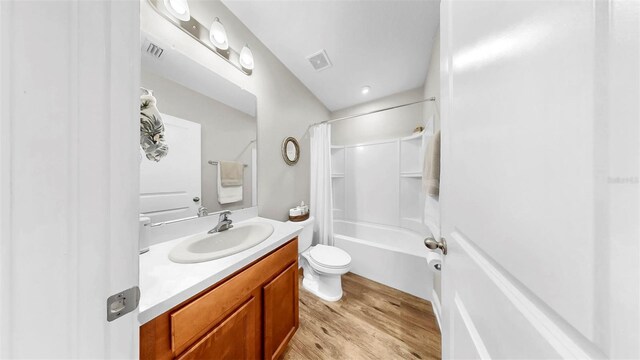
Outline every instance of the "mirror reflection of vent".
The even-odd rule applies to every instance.
[[[307,59],[311,64],[313,68],[317,71],[321,71],[328,68],[332,66],[332,65],[327,55],[325,50],[322,50],[318,52],[307,57]]]
[[[164,51],[162,48],[150,42],[149,41],[146,51],[147,53],[157,58],[160,58],[162,55]]]

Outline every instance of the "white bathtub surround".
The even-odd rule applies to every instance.
[[[334,235],[335,246],[347,251],[352,257],[352,272],[378,282],[429,300],[432,292],[433,274],[429,269],[426,258],[428,250],[423,246],[423,239],[431,234],[425,222],[425,205],[426,197],[422,191],[423,133],[406,137],[368,143],[332,147],[332,176],[335,208]]]
[[[254,261],[274,250],[300,233],[303,229],[295,223],[285,223],[258,217],[253,217],[237,224],[258,222],[272,225],[274,229],[273,233],[264,241],[255,246],[235,254],[222,258],[206,262],[191,264],[181,264],[172,262],[167,255],[177,245],[183,241],[183,237],[152,246],[149,252],[140,256],[140,282],[141,298],[139,308],[140,312],[138,318],[141,325],[145,323],[244,267]]]
[[[409,229],[425,235],[429,232],[423,221],[423,215],[425,196],[421,190],[422,168],[422,133],[406,137],[369,143],[332,147],[332,169],[334,212],[336,219],[385,225]]]
[[[310,183],[311,214],[315,217],[314,234],[314,238],[317,244],[333,245],[333,241],[332,237],[333,231],[333,211],[331,167],[331,125],[326,123],[313,126],[310,130]]]
[[[351,272],[375,281],[411,294],[427,300],[431,300],[433,277],[426,260],[429,250],[424,247],[423,242],[424,236],[418,233],[397,227],[372,224],[368,223],[336,220],[334,226],[335,246],[348,252],[351,256]]]

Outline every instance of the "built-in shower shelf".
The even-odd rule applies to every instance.
[[[421,131],[422,132],[412,134],[412,135],[402,138],[401,139],[402,141],[406,141],[417,140],[422,138],[423,132]]]
[[[400,177],[411,178],[422,178],[422,173],[420,172],[402,172],[404,173],[400,173]]]

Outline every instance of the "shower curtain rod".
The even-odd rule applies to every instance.
[[[407,106],[425,102],[430,101],[435,101],[437,97],[431,97],[429,98],[404,104],[393,106],[364,113],[360,114],[354,115],[333,119],[327,120],[309,125],[308,130],[312,127],[318,125],[326,123],[331,123],[335,122],[349,119],[362,116],[373,114],[389,110],[391,110]]]

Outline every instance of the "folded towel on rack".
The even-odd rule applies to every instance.
[[[235,186],[223,186],[222,177],[221,178],[222,168],[220,161],[217,171],[217,186],[218,202],[221,204],[226,204],[231,203],[238,202],[243,200],[243,185]]]
[[[219,161],[218,167],[220,174],[221,180],[221,184],[223,187],[236,186],[243,186],[243,174],[244,166],[242,163],[226,161]]]
[[[440,130],[436,134],[429,138],[424,157],[423,172],[422,183],[423,189],[427,195],[438,197],[439,195],[440,173]]]

